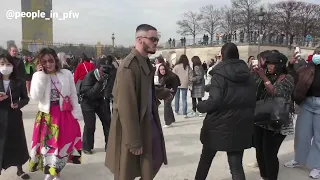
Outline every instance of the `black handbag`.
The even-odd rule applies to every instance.
[[[291,104],[290,99],[288,100],[282,97],[268,97],[263,100],[257,101],[255,111],[254,118],[255,124],[262,125],[264,124],[269,125],[277,124],[280,125],[285,125],[289,123],[290,121],[290,112]]]

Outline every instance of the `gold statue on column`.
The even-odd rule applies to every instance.
[[[96,46],[97,52],[97,56],[98,58],[102,56],[102,46],[100,42],[101,41],[99,41]]]

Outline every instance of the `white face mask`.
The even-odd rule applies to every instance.
[[[4,75],[10,75],[12,73],[13,69],[13,67],[11,66],[1,66],[0,69],[0,73]]]

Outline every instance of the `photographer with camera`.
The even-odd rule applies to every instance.
[[[85,124],[83,134],[83,152],[86,154],[93,154],[92,150],[94,149],[94,135],[96,127],[96,114],[97,114],[102,124],[105,138],[105,150],[107,145],[109,131],[111,118],[110,105],[110,100],[112,97],[111,93],[116,73],[116,69],[113,64],[108,61],[101,61],[101,64],[98,64],[96,69],[88,73],[85,77],[81,84],[80,91],[80,96],[79,100],[81,106]]]

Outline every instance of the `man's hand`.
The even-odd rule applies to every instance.
[[[100,81],[105,82],[103,81],[107,80],[109,75],[107,74],[102,74],[100,78]]]
[[[167,101],[169,99],[173,99],[174,97],[172,93],[170,93],[169,98],[168,96]]]
[[[18,108],[18,104],[16,103],[12,104],[14,103],[11,104],[12,109],[17,109]]]
[[[290,64],[295,64],[297,60],[298,59],[293,56],[290,60]]]
[[[143,152],[143,148],[142,147],[140,148],[131,148],[130,151],[132,154],[137,155],[141,155]]]
[[[174,91],[171,87],[170,92],[170,94],[168,98],[166,99],[173,99],[174,97],[173,92],[174,94]]]
[[[4,94],[5,95],[0,95],[0,101],[2,101],[8,98],[8,95]]]

